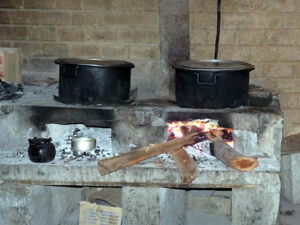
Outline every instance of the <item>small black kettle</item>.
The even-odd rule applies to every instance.
[[[29,142],[28,155],[31,161],[34,162],[39,163],[48,162],[52,161],[55,157],[56,153],[55,147],[53,143],[51,143],[52,139],[53,138],[39,138],[35,137],[32,139],[28,139]]]

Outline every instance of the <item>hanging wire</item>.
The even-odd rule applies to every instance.
[[[218,0],[217,3],[217,28],[216,35],[215,48],[214,59],[218,59],[219,44],[220,34],[221,17],[221,0]]]

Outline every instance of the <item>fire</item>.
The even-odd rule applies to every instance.
[[[232,139],[232,135],[233,129],[221,127],[210,122],[210,120],[203,120],[197,119],[199,120],[183,121],[172,121],[167,123],[168,125],[168,140],[170,140],[176,138],[182,137],[183,135],[180,128],[183,127],[191,128],[192,126],[196,126],[204,135],[204,131],[205,132],[211,131],[213,133],[214,130],[221,130],[224,134],[222,138],[223,138],[224,142],[232,147],[234,146],[234,143]]]

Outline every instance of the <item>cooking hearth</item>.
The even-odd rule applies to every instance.
[[[240,107],[233,109],[196,109],[182,108],[167,100],[136,101],[130,104],[118,106],[98,105],[93,106],[69,105],[53,100],[53,96],[57,90],[55,86],[46,88],[36,87],[25,87],[23,98],[1,102],[1,112],[2,116],[0,122],[3,127],[7,127],[7,134],[3,134],[0,138],[3,144],[7,148],[5,154],[11,152],[27,150],[27,139],[34,137],[52,137],[58,151],[58,155],[52,164],[67,160],[70,165],[84,161],[94,164],[97,160],[133,150],[158,142],[165,142],[167,138],[167,121],[209,120],[213,124],[217,124],[222,127],[232,129],[237,137],[236,150],[247,156],[259,157],[259,162],[267,162],[266,164],[262,163],[254,170],[277,170],[279,166],[282,118],[277,98],[266,91],[257,87],[250,89],[250,101],[257,106]],[[70,136],[73,130],[78,128],[80,132],[84,132],[99,139],[96,151],[79,155],[70,154]],[[215,168],[223,170],[229,169],[208,154],[201,158],[199,154],[190,150],[193,157],[199,161],[199,168]],[[164,162],[160,167],[169,167],[172,162],[167,154],[157,157]],[[27,162],[27,157],[18,157],[17,161]],[[206,153],[208,143],[204,142],[201,145]],[[10,133],[16,130],[20,131],[11,137]]]
[[[23,96],[18,99],[7,101],[1,101],[0,124],[3,129],[0,138],[3,147],[0,153],[0,160],[1,180],[5,182],[18,182],[24,184],[103,187],[122,187],[123,202],[138,201],[134,196],[150,194],[151,199],[159,199],[159,204],[169,204],[165,196],[175,196],[178,203],[184,199],[184,191],[178,190],[175,195],[173,188],[186,188],[190,189],[203,188],[232,188],[232,220],[234,225],[240,224],[238,215],[243,215],[245,207],[251,209],[251,215],[264,215],[271,211],[267,202],[271,202],[273,211],[277,211],[280,187],[279,173],[280,169],[280,148],[282,133],[282,118],[278,98],[257,87],[250,91],[250,101],[252,106],[242,107],[231,109],[206,109],[182,108],[170,101],[164,100],[154,100],[136,101],[130,104],[118,106],[106,105],[97,105],[89,106],[64,104],[53,99],[58,87],[25,87]],[[181,178],[175,163],[168,154],[164,154],[135,165],[103,176],[98,171],[98,160],[107,158],[155,143],[167,141],[167,122],[174,121],[190,121],[201,120],[217,124],[221,127],[228,128],[238,137],[234,144],[235,150],[247,156],[258,158],[258,166],[251,172],[241,172],[226,166],[214,157],[209,154],[208,143],[202,142],[201,151],[192,148],[190,153],[196,161],[198,175],[188,186]],[[56,158],[52,161],[47,163],[32,163],[27,156],[28,138],[39,137],[52,137],[53,142],[56,146],[57,152]],[[73,153],[70,149],[70,137],[82,133],[97,138],[97,147],[92,153]],[[123,211],[124,215],[131,215],[130,206],[124,206]],[[136,210],[141,216],[144,212],[142,208]],[[159,209],[162,216],[167,215],[163,210]],[[259,207],[261,211],[251,208],[252,206]],[[149,198],[146,205],[151,203]]]

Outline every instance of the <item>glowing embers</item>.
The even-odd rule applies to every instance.
[[[206,141],[209,140],[211,141],[220,140],[229,145],[232,147],[234,146],[233,137],[233,129],[228,128],[224,128],[217,125],[217,121],[213,120],[205,119],[207,120],[203,120],[197,119],[199,120],[183,121],[172,121],[167,123],[168,125],[168,140],[172,140],[172,139],[181,137],[185,134],[183,133],[194,132],[199,132],[199,142],[201,143]],[[205,149],[210,147],[206,145],[208,144],[204,144],[204,147],[201,147],[203,144],[197,144],[193,146],[193,147],[199,150],[201,150],[207,152],[209,152]]]

